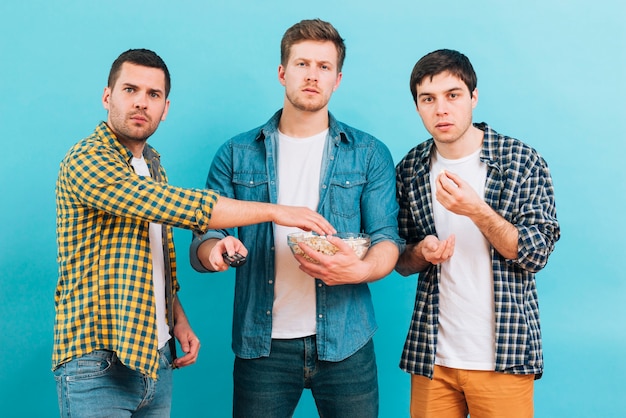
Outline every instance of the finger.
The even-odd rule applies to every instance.
[[[330,235],[326,237],[327,241],[329,242],[339,249],[339,251],[348,253],[352,252],[353,253],[352,247],[349,245],[342,239],[338,237],[333,235]]]
[[[247,257],[248,253],[248,251],[246,247],[240,242],[238,243],[241,245],[236,246],[235,252],[239,253],[240,254],[245,257]]]
[[[192,355],[188,353],[183,356],[178,358],[174,361],[174,364],[179,368],[185,367],[190,365],[194,363],[195,361],[195,356]]]
[[[321,235],[331,235],[337,232],[333,226],[321,215],[313,211],[313,219],[311,219],[310,229],[316,232]]]
[[[177,367],[184,367],[192,364],[196,362],[198,354],[200,347],[200,340],[195,336],[191,341],[185,344],[181,342],[181,347],[186,354],[181,357],[177,358],[174,362]],[[185,346],[187,347],[187,351],[185,351]]]
[[[224,261],[222,256],[220,254],[219,256],[211,255],[210,260],[211,263],[214,270],[218,272],[227,270],[229,267]]]
[[[189,350],[187,354],[197,357],[200,347],[200,340],[196,337],[194,337],[190,342],[189,346]]]
[[[224,250],[220,253],[227,252],[231,256],[237,253],[244,255],[247,255],[247,250],[241,241],[233,237],[227,237],[224,241]]]
[[[450,249],[450,253],[449,257],[452,257],[454,253],[455,247],[455,236],[453,235],[448,239],[450,239],[449,243]]]
[[[435,241],[436,242],[430,241],[425,241],[424,243],[424,247],[427,251],[431,252],[435,252],[436,251],[438,247],[438,243]]]
[[[452,191],[456,185],[451,179],[444,174],[441,174],[438,179],[438,191],[445,192],[449,194]]]
[[[444,242],[445,246],[444,252],[442,253],[442,257],[446,260],[452,257],[452,256],[454,252],[454,247],[455,239],[454,235],[449,236]]]
[[[446,250],[446,246],[445,242],[442,242],[440,246],[437,249],[434,254],[434,257],[439,260],[443,260],[445,257]]]
[[[294,254],[296,258],[299,262],[301,264],[316,263],[320,262],[319,258],[322,254],[316,250],[315,250],[303,242],[299,242],[298,245],[303,252],[307,257],[300,254]]]
[[[181,350],[186,353],[188,353],[190,349],[190,344],[187,338],[183,338],[185,339],[180,339],[179,342],[181,346]]]
[[[222,254],[226,251],[226,244],[223,240],[216,244],[213,248],[209,256],[209,260],[212,266],[215,271],[222,271],[226,270],[229,266],[224,262]]]

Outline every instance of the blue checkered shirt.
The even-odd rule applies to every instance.
[[[517,260],[505,259],[491,247],[495,309],[495,371],[516,374],[534,374],[539,377],[543,371],[543,357],[535,274],[545,266],[560,234],[560,228],[557,220],[552,179],[546,162],[534,149],[518,140],[499,134],[484,123],[473,125],[484,131],[484,140],[480,158],[487,166],[487,179],[484,199],[493,209],[516,227],[519,233]],[[437,235],[431,198],[430,173],[430,158],[434,148],[432,138],[411,149],[396,167],[397,181],[397,195],[399,203],[399,234],[409,244],[417,244],[428,235]],[[407,372],[432,378],[435,360],[438,326],[440,265],[431,265],[419,274],[414,309],[400,364],[401,369]]]

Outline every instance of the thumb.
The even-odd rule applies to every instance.
[[[188,340],[189,339],[185,339],[180,341],[181,350],[185,353],[188,353],[190,350],[190,344]]]

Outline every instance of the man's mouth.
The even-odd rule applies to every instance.
[[[130,120],[137,123],[143,123],[148,121],[147,117],[141,114],[135,114],[130,116]]]
[[[302,90],[306,93],[314,94],[318,94],[319,92],[319,90],[317,88],[309,86],[310,87],[306,87]]]

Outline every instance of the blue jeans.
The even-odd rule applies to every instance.
[[[97,350],[63,364],[54,371],[61,417],[170,417],[172,390],[172,358],[168,343],[159,351],[160,357],[159,362],[158,379],[155,380],[128,368],[121,363],[114,352],[105,350]]]
[[[365,418],[378,416],[379,400],[376,360],[372,340],[350,357],[339,362],[318,361],[315,336],[286,340],[272,340],[270,356],[254,359],[235,358],[234,374],[233,416],[249,418],[285,418],[293,415],[304,388],[310,388],[320,417]]]

